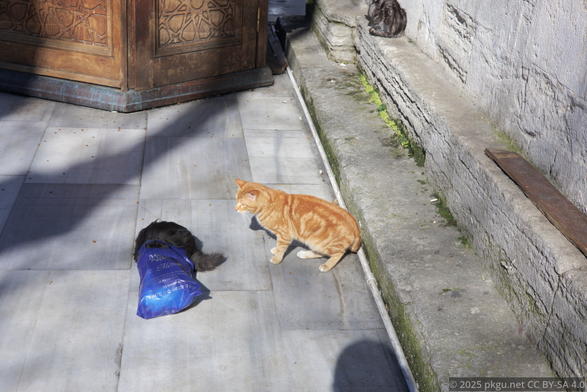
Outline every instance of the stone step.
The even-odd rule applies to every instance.
[[[376,108],[365,92],[356,65],[331,62],[309,25],[289,24],[284,19],[281,28],[287,32],[286,55],[315,123],[349,209],[360,221],[364,239],[364,248],[377,278],[393,322],[420,390],[448,390],[449,377],[495,376],[508,377],[549,377],[553,374],[548,362],[531,341],[497,288],[492,274],[485,262],[467,243],[466,234],[442,217],[433,202],[439,181],[430,175],[447,177],[452,169],[436,158],[433,147],[427,150],[425,167],[419,167],[406,150],[393,143],[393,132],[377,114]],[[392,41],[396,45],[378,54],[392,56],[399,61],[416,50],[406,39]],[[454,114],[469,121],[467,129],[475,129],[475,134],[489,131],[488,123],[483,129],[476,129],[472,113],[452,101]],[[456,144],[460,151],[453,150],[453,159],[467,159],[470,142]],[[422,109],[410,108],[426,119],[435,108],[435,101]],[[441,147],[455,141],[448,137],[431,139]],[[405,69],[422,70],[417,61],[412,61]],[[500,173],[485,162],[486,169],[496,176]],[[372,66],[369,76],[373,81],[378,69]],[[508,190],[509,194],[516,190],[513,184]],[[459,199],[454,199],[451,205],[457,205]],[[359,30],[366,28],[358,21]]]

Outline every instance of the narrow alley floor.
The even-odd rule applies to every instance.
[[[250,224],[252,216],[235,213],[236,178],[261,183],[293,193],[306,193],[334,201],[335,196],[290,80],[286,74],[275,77],[275,86],[129,114],[115,113],[38,99],[0,93],[0,337],[0,391],[117,391],[121,392],[142,391],[404,391],[408,390],[356,255],[347,255],[331,272],[319,273],[320,259],[299,260],[293,250],[279,266],[268,262],[275,240]],[[139,277],[132,255],[134,238],[141,229],[156,219],[174,221],[189,228],[203,244],[203,252],[223,252],[227,259],[216,271],[198,274],[198,280],[210,292],[191,309],[175,315],[148,320],[137,317]]]

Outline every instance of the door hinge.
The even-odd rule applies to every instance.
[[[258,7],[257,18],[257,33],[259,33],[260,29],[260,15],[261,11],[260,7]]]

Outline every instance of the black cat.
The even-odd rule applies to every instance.
[[[167,249],[169,245],[184,249],[188,258],[194,263],[196,271],[204,272],[213,270],[223,262],[224,255],[220,253],[205,254],[197,247],[196,240],[192,233],[186,228],[174,222],[160,221],[156,220],[145,228],[141,230],[135,242],[134,258],[136,262],[140,256],[139,252],[144,243],[148,242],[145,248],[160,248]]]
[[[407,19],[406,13],[405,11],[396,0],[371,0],[368,12],[369,26],[371,26],[370,31],[372,35],[391,38],[402,36],[406,27]]]

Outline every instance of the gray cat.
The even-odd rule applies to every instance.
[[[403,35],[406,27],[407,19],[406,13],[405,11],[396,0],[371,0],[368,11],[369,26],[371,26],[370,31],[372,35],[384,37],[399,37]]]

